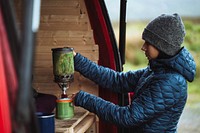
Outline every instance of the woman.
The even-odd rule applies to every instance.
[[[169,15],[163,14],[151,21],[144,30],[142,37],[145,42],[141,48],[144,52],[149,61],[149,65],[146,68],[135,71],[123,72],[117,72],[107,68],[98,65],[77,53],[74,52],[75,70],[104,88],[110,89],[115,92],[122,93],[134,92],[134,96],[131,105],[121,107],[103,99],[83,91],[80,91],[74,95],[73,99],[76,106],[80,106],[96,114],[101,119],[115,124],[119,126],[133,128],[133,130],[131,131],[140,133],[145,132],[176,132],[178,122],[184,108],[187,98],[187,81],[192,82],[196,72],[196,66],[193,58],[187,49],[180,46],[183,42],[185,34],[184,24],[178,14]]]

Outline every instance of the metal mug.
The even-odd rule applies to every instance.
[[[49,113],[37,112],[36,115],[37,115],[39,127],[40,133],[55,133],[55,119],[54,121],[55,116],[54,113]]]
[[[60,98],[62,99],[57,99],[56,104],[56,118],[59,119],[71,119],[74,115],[74,106],[72,102],[72,99],[70,98]]]

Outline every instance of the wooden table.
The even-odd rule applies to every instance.
[[[69,119],[70,120],[65,120],[55,119],[55,129],[56,127],[55,132],[58,133],[83,133],[87,131],[89,127],[90,128],[91,127],[94,122],[95,124],[96,118],[95,120],[95,115],[91,115],[88,111],[82,108],[76,107],[75,106],[74,113],[75,113],[73,118]]]

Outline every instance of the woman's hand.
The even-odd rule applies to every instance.
[[[76,98],[77,93],[73,93],[71,97],[73,104],[75,104],[74,102],[75,100],[75,96]]]
[[[73,49],[73,55],[76,56],[76,53]]]

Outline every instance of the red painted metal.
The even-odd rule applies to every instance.
[[[89,0],[91,1],[85,0],[86,5],[88,12],[91,25],[94,32],[94,35],[95,43],[99,45],[99,60],[98,64],[104,66],[108,67],[114,70],[116,70],[116,66],[115,61],[113,49],[110,38],[107,26],[103,15],[102,10],[100,5],[99,0]],[[99,91],[99,96],[106,100],[110,101],[116,104],[118,103],[118,95],[113,92],[111,92],[108,90],[100,88]],[[110,124],[103,122],[100,120],[99,128],[99,132],[102,133],[116,133],[117,131],[117,127],[111,124]]]
[[[4,45],[8,45],[8,43],[5,29],[4,28],[3,19],[1,9],[0,12],[0,90],[1,94],[0,99],[0,133],[11,133],[11,124],[10,109],[9,102],[8,91],[8,87],[6,83],[6,72],[5,63],[4,61],[5,55],[3,55],[4,51]],[[11,75],[10,75],[8,76],[13,76]]]

